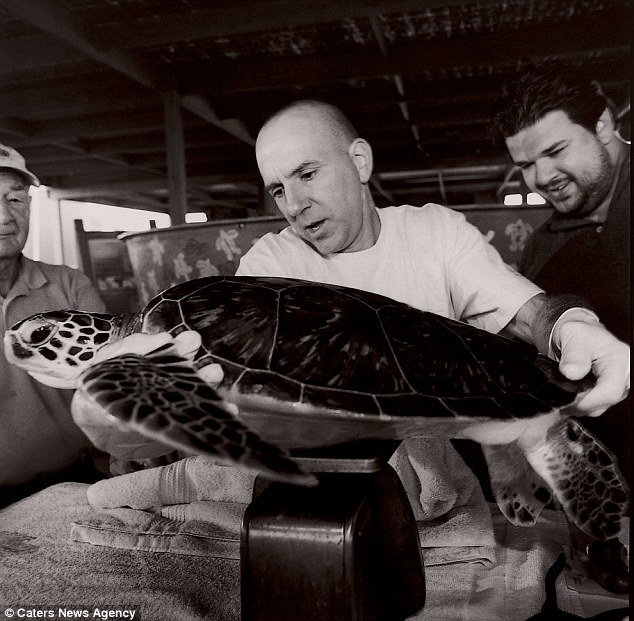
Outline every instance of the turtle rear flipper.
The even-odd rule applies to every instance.
[[[629,493],[627,486],[617,467],[615,459],[607,448],[574,419],[566,418],[548,429],[544,438],[533,446],[524,446],[526,457],[535,470],[545,479],[562,505],[569,519],[582,531],[598,540],[606,540],[618,536],[621,528],[621,521],[627,510]]]
[[[499,507],[504,516],[515,526],[532,526],[537,520],[543,508],[551,501],[552,497],[549,487],[530,465],[523,452],[515,442],[507,444],[490,445],[482,444],[482,449],[488,468],[492,491]]]
[[[279,448],[265,442],[238,420],[231,408],[216,392],[199,377],[189,362],[160,348],[158,352],[145,355],[127,354],[106,360],[91,367],[82,375],[78,391],[84,406],[87,401],[110,417],[111,423],[141,434],[160,443],[191,453],[208,454],[226,462],[257,470],[270,478],[302,485],[312,485],[316,483],[315,477],[302,471],[298,464]]]

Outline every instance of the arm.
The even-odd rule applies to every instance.
[[[539,352],[551,356],[551,335],[554,325],[564,312],[573,309],[587,309],[589,319],[592,314],[598,324],[598,319],[591,310],[588,303],[582,298],[572,295],[549,295],[542,293],[531,298],[520,308],[503,331],[507,335],[518,337],[535,345]]]
[[[563,375],[572,380],[581,379],[591,371],[597,379],[595,386],[576,404],[581,414],[597,416],[626,397],[629,391],[630,377],[629,347],[614,336],[601,324],[598,318],[579,297],[566,295],[554,296],[539,294],[524,303],[504,331],[533,343],[540,352],[560,360],[559,368]]]

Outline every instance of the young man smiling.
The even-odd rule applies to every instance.
[[[549,293],[570,293],[583,297],[598,314],[607,327],[622,340],[631,343],[630,224],[630,149],[616,129],[611,103],[605,96],[601,87],[577,68],[557,61],[551,61],[528,69],[504,88],[496,104],[491,127],[493,140],[506,146],[512,160],[520,169],[527,186],[544,197],[553,208],[552,216],[528,239],[519,267],[520,271]],[[613,406],[600,418],[587,420],[588,427],[616,453],[620,467],[629,479],[630,467],[629,431],[631,427],[630,399]],[[591,570],[602,585],[611,591],[626,592],[628,585],[627,568],[620,558],[622,548],[593,544],[589,549]]]

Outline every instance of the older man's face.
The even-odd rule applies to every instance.
[[[25,245],[29,229],[30,200],[29,193],[29,184],[17,173],[0,169],[0,259],[18,257]]]
[[[318,117],[295,112],[274,120],[261,131],[256,144],[256,157],[266,190],[273,196],[279,209],[288,221],[295,233],[316,249],[322,255],[362,250],[372,245],[374,240],[369,241],[365,231],[365,222],[368,213],[364,191],[357,168],[346,144],[334,136],[328,125],[320,121]]]

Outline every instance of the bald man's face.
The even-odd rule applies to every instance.
[[[359,166],[360,159],[351,152],[355,148],[335,134],[327,122],[312,111],[302,109],[290,111],[268,123],[259,134],[256,144],[256,157],[265,188],[271,195],[296,234],[307,242],[323,255],[361,250],[371,247],[376,242],[366,227],[369,209],[364,183],[368,180]]]

